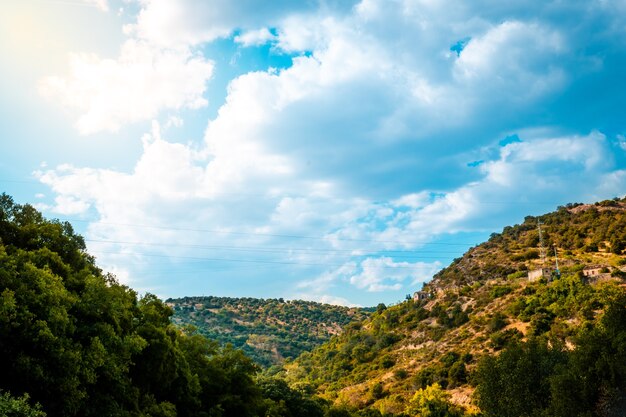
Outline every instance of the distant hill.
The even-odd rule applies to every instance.
[[[387,308],[381,305],[375,313],[363,321],[349,324],[343,334],[332,338],[329,342],[285,365],[283,375],[292,386],[309,389],[334,402],[362,409],[371,407],[383,413],[401,413],[416,402],[415,391],[444,389],[451,402],[477,412],[476,382],[472,376],[479,365],[500,352],[531,340],[520,351],[536,343],[557,358],[553,363],[565,362],[585,349],[576,350],[579,343],[600,338],[588,336],[593,329],[607,329],[601,323],[608,307],[617,304],[622,318],[626,296],[625,271],[626,257],[626,200],[616,198],[591,205],[571,204],[543,216],[526,218],[522,224],[503,228],[503,233],[493,233],[488,241],[473,248],[437,274],[423,289],[423,300],[408,300]],[[609,384],[598,375],[598,383],[586,394],[587,408],[609,402],[601,393],[608,390],[618,397],[626,392],[615,385],[626,384],[626,380]],[[530,388],[547,398],[559,389],[546,375],[542,383]],[[534,282],[529,281],[528,272],[544,267],[546,275]],[[588,353],[584,360],[571,360],[578,364],[591,364],[604,354]],[[494,390],[506,399],[503,389],[518,382],[510,377],[508,383]],[[619,350],[624,358],[623,343],[604,343]],[[623,338],[626,333],[626,324],[614,319],[620,329]],[[545,258],[542,254],[538,225],[540,221]],[[560,276],[556,271],[555,248],[558,259]],[[588,369],[598,369],[605,365],[594,364]],[[585,415],[625,415],[594,413]],[[528,414],[510,412],[511,416]],[[518,381],[533,381],[525,377]]]
[[[236,298],[206,296],[208,297],[186,297],[178,299],[169,299],[165,301],[174,311],[173,321],[177,326],[194,325],[200,334],[224,344],[229,343],[242,350],[259,364],[265,367],[282,363],[286,358],[293,359],[329,340],[331,336],[340,334],[348,323],[365,319],[374,309],[352,308],[299,300]]]

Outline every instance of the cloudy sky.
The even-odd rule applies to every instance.
[[[506,225],[521,222],[525,215],[545,213],[569,202],[590,202],[626,194],[626,1],[372,0],[9,0],[2,3],[0,17],[0,189],[41,209],[47,216],[72,221],[101,266],[137,290],[162,296],[207,295],[301,298],[335,303],[369,305],[399,301],[459,255]]]

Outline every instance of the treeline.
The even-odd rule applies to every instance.
[[[589,206],[584,206],[580,204],[569,204],[565,206],[560,206],[557,211],[536,217],[532,216],[527,216],[521,225],[505,227],[501,235],[492,235],[491,243],[503,245],[504,249],[518,249],[524,247],[536,247],[539,243],[537,222],[541,220],[545,247],[550,248],[554,245],[563,250],[583,250],[587,252],[596,252],[601,250],[620,255],[626,247],[626,199],[615,199],[602,201]]]
[[[224,345],[230,344],[243,351],[258,364],[264,367],[281,364],[284,359],[294,359],[304,352],[309,351],[329,340],[332,335],[340,333],[347,324],[353,321],[360,321],[367,317],[371,309],[345,307],[298,300],[243,298],[205,296],[207,297],[188,297],[166,300],[174,309],[173,322],[181,326],[190,324],[197,327],[199,333]]]
[[[203,338],[193,327],[179,328],[171,323],[172,310],[154,295],[138,297],[136,293],[99,269],[91,256],[86,253],[84,240],[74,232],[69,223],[47,220],[31,206],[17,204],[3,193],[0,197],[0,415],[12,417],[76,416],[171,417],[245,417],[249,416],[280,417],[316,417],[350,415],[349,411],[333,408],[329,403],[288,387],[284,381],[270,378],[258,378],[258,366],[239,350]]]

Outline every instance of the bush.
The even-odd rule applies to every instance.
[[[384,390],[384,388],[381,382],[377,382],[372,386],[371,391],[371,395],[373,399],[377,400],[383,398],[387,394]]]
[[[396,369],[394,372],[394,377],[396,380],[400,380],[404,379],[408,376],[408,372],[404,369]]]
[[[521,254],[515,255],[514,255],[510,258],[514,261],[523,261],[527,260],[538,259],[539,257],[539,251],[535,249],[530,249],[525,252]]]
[[[531,317],[530,325],[532,335],[538,336],[550,330],[550,328],[554,319],[554,314],[549,312],[544,309],[541,309]]]
[[[513,280],[521,278],[525,278],[527,275],[527,271],[523,271],[522,270],[515,272],[507,276],[507,280]]]
[[[509,286],[495,286],[491,289],[490,293],[490,297],[493,299],[499,298],[512,292],[514,290]]]
[[[496,312],[493,316],[489,321],[487,325],[487,331],[490,333],[501,330],[503,328],[508,324],[506,315],[500,312]]]
[[[381,365],[384,369],[388,369],[395,365],[395,359],[392,357],[388,355],[386,355],[382,357],[381,361]]]
[[[434,384],[423,389],[418,390],[411,399],[406,409],[406,413],[412,416],[431,417],[461,417],[463,414],[459,408],[449,402],[449,394],[441,388],[438,384]]]
[[[516,329],[509,329],[505,331],[493,333],[490,337],[490,344],[494,349],[499,350],[511,343],[517,342],[521,340],[523,335]]]
[[[465,365],[462,361],[456,361],[450,368],[448,372],[448,376],[450,387],[454,387],[462,384],[467,382],[467,371]]]

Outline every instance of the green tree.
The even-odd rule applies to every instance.
[[[490,356],[486,357],[479,363],[475,378],[477,384],[476,393],[479,406],[486,417],[517,417],[538,415],[549,407],[551,399],[549,378],[558,364],[564,363],[565,356],[560,350],[549,348],[545,341],[532,340],[527,343],[509,345],[498,357]]]
[[[16,398],[12,396],[7,392],[0,392],[0,416],[7,417],[46,417],[46,413],[42,411],[40,404],[31,405],[29,400],[30,398],[28,394],[24,394],[23,396]]]

